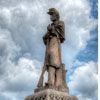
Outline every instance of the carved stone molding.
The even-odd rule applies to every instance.
[[[67,94],[69,93],[61,92],[51,89],[46,89],[48,90],[44,90],[40,92],[38,92],[25,98],[25,100],[77,100],[79,99],[75,96]]]

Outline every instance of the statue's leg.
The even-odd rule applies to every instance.
[[[56,69],[56,86],[62,86],[62,69]]]
[[[49,67],[49,70],[48,73],[49,71],[48,78],[49,85],[54,86],[55,82],[55,68],[51,67]]]

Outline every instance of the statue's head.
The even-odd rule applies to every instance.
[[[59,12],[54,8],[50,8],[48,12],[47,12],[50,16],[51,21],[55,21],[60,19]]]

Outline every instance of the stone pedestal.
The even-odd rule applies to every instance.
[[[48,89],[35,93],[32,95],[26,97],[25,100],[78,100],[78,98],[76,96],[70,95],[67,93],[58,91],[51,89]]]

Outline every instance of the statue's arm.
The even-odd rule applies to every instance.
[[[49,32],[49,38],[51,38],[55,36],[57,36],[57,34],[55,33],[57,33],[55,29],[55,26],[51,24],[52,25],[49,24],[47,28],[47,29]]]
[[[47,40],[50,36],[50,34],[48,30],[43,37],[43,41],[45,45],[47,44]]]
[[[65,25],[63,21],[60,21],[59,24],[55,25],[55,29],[56,31],[59,35],[61,42],[61,43],[64,42],[65,38]]]

